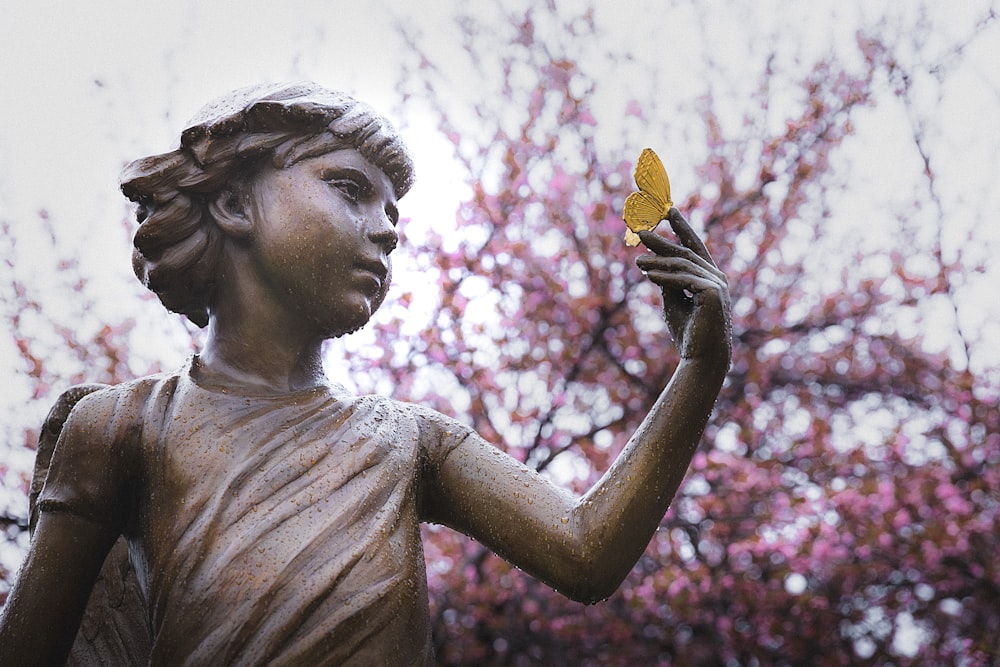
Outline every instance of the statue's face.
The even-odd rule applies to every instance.
[[[343,149],[317,157],[304,159],[283,170],[266,165],[252,182],[249,211],[254,228],[248,239],[249,248],[261,285],[287,309],[302,316],[302,326],[315,328],[325,338],[347,333],[363,326],[384,300],[392,274],[389,255],[398,242],[396,200],[390,179],[354,149]]]

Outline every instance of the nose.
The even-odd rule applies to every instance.
[[[385,253],[389,254],[396,248],[399,239],[397,230],[389,218],[388,214],[384,211],[376,211],[369,217],[368,232],[368,236],[371,241],[383,247]]]

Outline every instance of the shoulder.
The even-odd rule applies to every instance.
[[[100,384],[82,384],[73,386],[66,390],[59,396],[46,416],[41,430],[39,448],[40,454],[46,442],[51,440],[53,445],[61,432],[70,414],[81,401],[90,394],[101,392],[113,388],[108,385]]]
[[[70,388],[59,397],[46,420],[46,431],[54,428],[63,429],[83,430],[91,432],[100,431],[107,435],[107,430],[122,426],[138,419],[144,405],[156,387],[176,376],[172,374],[160,374],[141,378],[116,385],[83,385]]]
[[[101,459],[113,454],[121,454],[119,449],[126,434],[137,430],[144,405],[156,387],[170,380],[171,374],[160,374],[141,378],[116,385],[87,384],[71,387],[60,395],[49,412],[41,428],[36,459],[34,488],[42,483],[57,459]]]
[[[383,403],[412,422],[417,432],[418,441],[423,453],[431,463],[440,464],[454,448],[475,433],[472,427],[426,406],[383,397],[371,397],[372,399]]]
[[[71,387],[60,394],[45,418],[40,432],[36,468],[41,464],[47,468],[56,443],[65,431],[74,432],[94,432],[105,431],[113,422],[127,419],[131,410],[126,409],[131,405],[141,404],[149,395],[153,386],[162,381],[165,376],[155,375],[116,385],[94,384],[82,384]]]
[[[66,511],[104,524],[119,515],[120,490],[128,477],[133,457],[127,456],[128,444],[125,434],[135,431],[129,427],[137,423],[138,409],[129,409],[141,404],[160,377],[155,376],[117,385],[78,385],[63,392],[55,402],[41,429],[29,504],[32,526],[36,522],[39,510]]]
[[[358,403],[365,403],[395,412],[415,422],[419,428],[431,431],[460,431],[469,432],[472,428],[453,418],[429,407],[422,405],[378,395],[365,395],[358,397]]]

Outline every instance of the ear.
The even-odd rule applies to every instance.
[[[226,234],[236,238],[247,238],[252,231],[252,222],[247,213],[247,205],[241,192],[230,189],[225,189],[217,193],[208,204],[209,211],[217,224]]]

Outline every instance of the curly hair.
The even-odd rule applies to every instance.
[[[260,85],[237,90],[205,106],[182,133],[177,150],[136,160],[124,167],[120,179],[121,191],[138,205],[136,215],[139,227],[134,237],[133,268],[140,281],[156,294],[167,309],[182,314],[199,326],[206,326],[214,288],[216,268],[224,243],[223,231],[215,224],[212,207],[219,194],[250,178],[257,167],[269,161],[274,168],[286,168],[299,161],[347,147],[355,149],[389,176],[397,199],[407,192],[413,181],[413,164],[400,137],[384,118],[351,96],[310,83]]]

